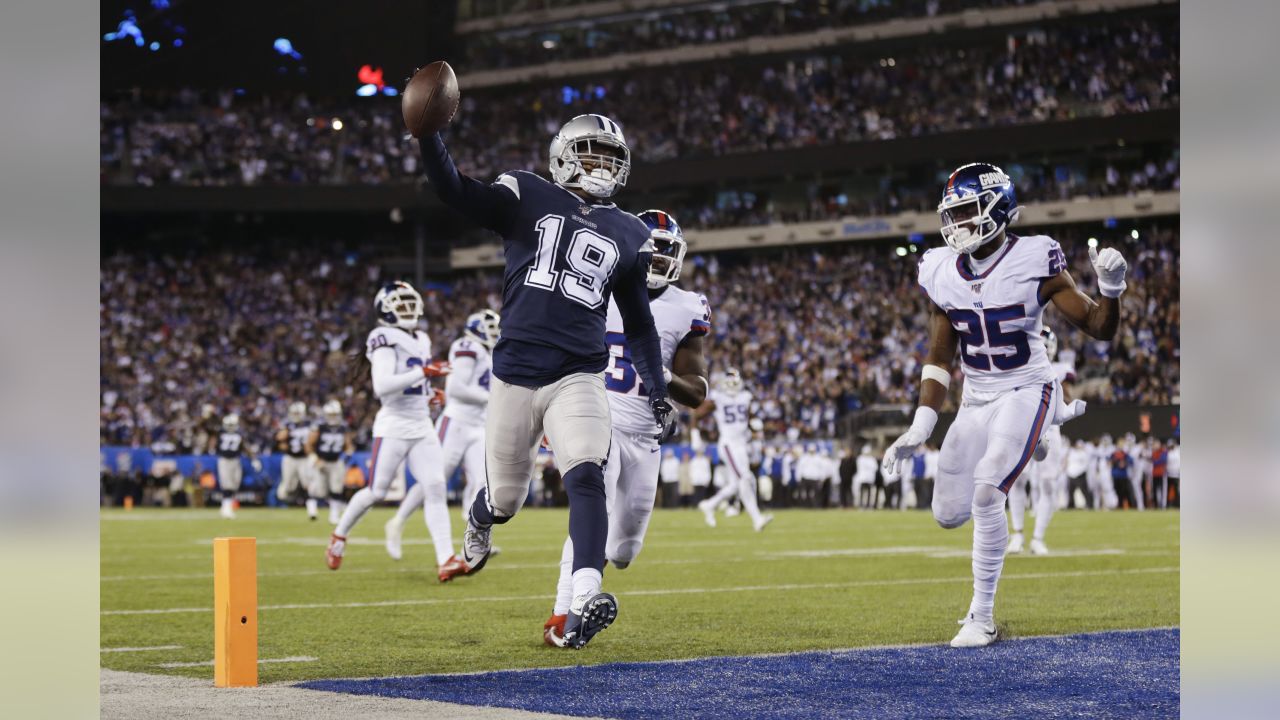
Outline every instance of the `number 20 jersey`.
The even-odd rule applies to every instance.
[[[932,302],[946,313],[960,340],[959,346],[965,396],[995,394],[1030,385],[1053,382],[1054,376],[1041,334],[1043,309],[1048,299],[1040,296],[1042,283],[1064,271],[1066,264],[1060,245],[1048,236],[1017,236],[1009,234],[1006,246],[997,252],[993,263],[981,274],[970,271],[970,258],[947,247],[929,249],[920,260],[918,281]]]
[[[605,375],[613,427],[621,431],[642,434],[654,434],[656,427],[652,412],[648,404],[648,390],[643,385],[633,364],[624,333],[621,315],[615,303],[611,301],[608,309],[606,341],[610,355]],[[649,302],[660,341],[663,367],[671,368],[674,357],[681,343],[689,336],[704,336],[710,332],[711,324],[709,304],[703,295],[668,285],[660,295]]]
[[[430,397],[427,391],[427,382],[424,375],[423,381],[404,390],[379,397],[381,407],[376,415],[373,428],[373,436],[409,439],[425,437],[434,433],[428,404]],[[375,352],[386,352],[381,348],[390,348],[396,358],[394,374],[402,374],[414,369],[419,369],[432,358],[432,343],[427,333],[419,331],[409,332],[397,327],[377,327],[369,334],[366,345],[366,355],[371,361]]]
[[[514,194],[519,202],[517,215],[504,238],[505,267],[500,339],[493,353],[493,374],[506,382],[527,387],[546,386],[574,372],[598,373],[605,369],[609,354],[604,341],[607,310],[614,286],[619,282],[643,282],[648,260],[641,262],[641,253],[651,253],[648,227],[638,218],[602,200],[600,204],[588,203],[571,192],[527,171],[514,171],[501,175],[494,185]]]

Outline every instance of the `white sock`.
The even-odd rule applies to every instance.
[[[1042,541],[1051,519],[1056,509],[1057,499],[1053,491],[1041,491],[1035,503],[1036,516],[1033,535],[1034,539]]]
[[[437,565],[442,565],[450,559],[454,554],[451,532],[451,526],[446,497],[446,489],[444,485],[433,483],[430,488],[425,487],[426,483],[419,483],[414,487],[423,487],[423,506],[426,525],[434,545],[437,559]]]
[[[738,488],[735,483],[729,482],[712,497],[705,502],[714,512],[722,502],[732,499],[738,492]]]
[[[566,538],[562,551],[562,556],[560,562],[560,572],[557,584],[557,590],[555,603],[553,607],[553,614],[560,615],[567,614],[574,595],[572,566],[573,556],[572,539]]]
[[[342,514],[334,533],[342,537],[347,537],[354,526],[373,505],[375,501],[372,491],[366,487],[356,492]]]
[[[309,516],[313,518],[317,516],[318,508],[318,500],[314,498],[307,498],[306,503],[306,509]]]
[[[224,497],[221,501],[221,511],[225,513],[230,513],[233,509],[233,502],[232,498],[228,497]]]
[[[748,475],[741,478],[739,482],[739,497],[747,513],[754,523],[761,520],[762,516],[758,507],[756,494],[755,477]]]
[[[423,483],[418,482],[408,489],[396,512],[395,519],[401,523],[407,521],[415,511],[424,505],[425,499],[425,493],[423,487]]]
[[[602,585],[602,573],[594,568],[583,568],[573,572],[572,577],[572,595],[574,599],[599,593]]]
[[[1025,511],[1026,507],[1026,496],[1025,487],[1020,479],[1014,483],[1008,496],[1008,508],[1010,521],[1013,533],[1020,534],[1023,532]]]
[[[998,582],[1002,570],[1009,534],[1004,515],[1004,495],[994,486],[979,482],[976,488],[972,508],[972,516],[974,531],[972,566],[974,578],[974,593],[969,612],[979,620],[992,621],[995,595]]]

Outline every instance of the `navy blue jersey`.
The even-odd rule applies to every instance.
[[[609,203],[594,203],[533,173],[521,171],[508,172],[489,185],[460,174],[438,135],[421,141],[424,166],[433,188],[445,203],[503,237],[506,264],[500,339],[493,353],[493,375],[506,382],[527,387],[543,387],[573,373],[602,373],[608,362],[605,328],[609,297],[617,302],[637,370],[654,397],[666,397],[666,385],[662,378],[660,344],[648,302],[647,273],[653,246],[645,223]]]
[[[311,432],[311,427],[309,423],[303,422],[299,423],[287,420],[284,427],[287,433],[285,450],[290,457],[301,458],[306,456],[305,446]]]
[[[322,423],[317,427],[318,435],[316,453],[320,460],[328,462],[336,461],[340,459],[345,450],[346,444],[347,428],[342,424],[333,425],[326,423]]]

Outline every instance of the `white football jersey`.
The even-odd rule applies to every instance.
[[[1010,234],[1007,243],[984,273],[976,274],[970,271],[970,258],[944,246],[927,251],[919,264],[919,283],[932,301],[947,314],[959,337],[965,396],[1006,392],[1023,386],[1048,383],[1054,376],[1041,333],[1044,304],[1039,292],[1043,281],[1060,273],[1067,266],[1059,243],[1046,236],[1018,236]]]
[[[375,418],[373,432],[374,437],[419,438],[435,433],[429,409],[430,396],[426,377],[422,381],[404,390],[380,397],[381,407]],[[394,352],[396,358],[394,373],[398,375],[430,363],[432,358],[432,345],[427,333],[420,331],[409,332],[397,327],[379,327],[370,332],[366,345],[366,357],[372,360],[373,354],[387,348]]]
[[[627,346],[621,315],[615,302],[610,299],[606,325],[606,341],[610,355],[609,364],[605,372],[605,381],[609,399],[613,427],[625,432],[654,434],[658,428],[648,404],[648,390],[644,387],[632,362],[630,351]],[[706,297],[668,284],[666,290],[649,303],[660,341],[663,367],[670,368],[679,345],[689,336],[705,336],[710,330],[710,310]]]
[[[715,405],[714,415],[719,433],[719,443],[724,444],[744,445],[750,440],[749,417],[749,410],[753,398],[752,394],[744,389],[731,393],[714,388],[709,395]]]
[[[484,425],[490,386],[492,365],[490,351],[482,343],[471,337],[464,336],[454,341],[450,348],[448,360],[454,369],[449,376],[446,385],[446,404],[443,413],[457,421],[472,425]],[[469,377],[462,377],[457,369],[458,361],[463,358],[474,360],[474,367]]]

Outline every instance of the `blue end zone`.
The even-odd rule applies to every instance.
[[[676,662],[624,663],[567,668],[457,675],[306,682],[299,687],[338,692],[440,701],[573,715],[618,718],[694,717],[739,720],[755,717],[790,718],[988,718],[1064,717],[1171,718],[1180,713],[1178,629],[1114,632],[1008,641],[982,650],[956,650],[943,646],[802,653],[776,656],[715,658]]]

